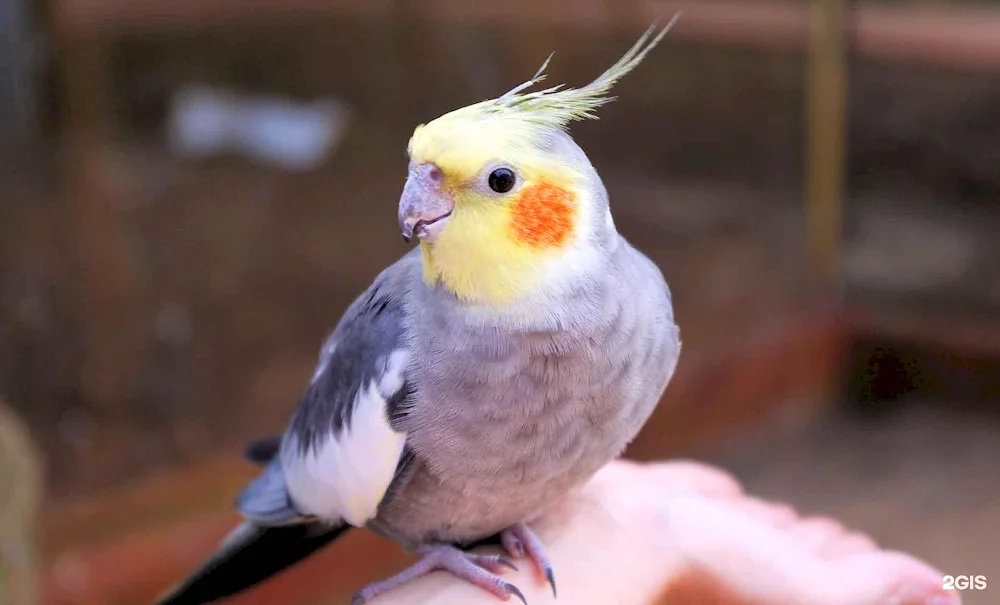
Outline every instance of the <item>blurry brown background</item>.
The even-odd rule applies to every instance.
[[[143,603],[198,560],[232,523],[231,497],[253,470],[238,458],[244,441],[279,431],[312,371],[319,344],[345,307],[381,268],[403,253],[393,217],[405,170],[404,147],[414,125],[454,108],[497,95],[528,77],[553,49],[550,78],[576,86],[590,80],[620,55],[653,18],[686,10],[676,29],[616,91],[620,99],[572,130],[608,184],[619,230],[660,264],[672,287],[686,348],[677,376],[656,416],[629,452],[636,457],[699,456],[727,466],[764,496],[790,500],[809,512],[829,512],[868,531],[889,547],[910,550],[953,574],[983,574],[1000,583],[1000,369],[1000,239],[1000,6],[992,2],[711,0],[692,2],[601,1],[317,0],[7,0],[0,26],[0,393],[29,426],[45,462],[47,494],[42,533],[44,603]],[[179,93],[195,84],[247,99],[271,98],[300,104],[332,98],[339,108],[337,142],[315,167],[294,171],[234,150],[192,158],[170,142]],[[343,562],[341,546],[239,602],[306,603],[342,597],[402,561],[395,549],[365,537],[350,538],[372,555]],[[994,603],[987,593],[966,593],[967,604]]]

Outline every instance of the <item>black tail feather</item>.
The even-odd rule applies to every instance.
[[[302,560],[332,542],[348,529],[347,525],[334,527],[314,522],[301,524],[273,527],[261,527],[246,523],[238,527],[223,543],[218,550],[203,566],[157,601],[157,605],[205,605],[238,593],[267,579]]]
[[[281,444],[281,436],[276,437],[267,437],[258,439],[250,443],[245,447],[244,454],[246,459],[255,464],[262,466],[266,466],[278,454]]]

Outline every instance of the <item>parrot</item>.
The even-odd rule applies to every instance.
[[[501,574],[518,559],[537,568],[556,596],[555,572],[543,543],[529,525],[623,452],[655,410],[675,371],[682,347],[669,287],[659,267],[618,233],[611,213],[608,193],[594,166],[569,133],[570,122],[596,118],[614,84],[642,61],[678,20],[678,14],[662,29],[654,23],[615,64],[586,86],[528,91],[544,80],[551,54],[531,79],[500,96],[454,110],[415,128],[407,145],[408,171],[398,203],[397,221],[404,240],[418,244],[383,271],[347,309],[320,348],[317,366],[282,435],[251,444],[247,454],[261,469],[235,500],[242,520],[201,567],[161,596],[158,605],[191,605],[215,602],[254,586],[325,547],[351,528],[366,528],[421,557],[409,569],[357,591],[352,604],[360,605],[432,571],[444,571],[504,599],[526,600],[521,590]],[[492,536],[505,554],[478,554],[469,548]]]

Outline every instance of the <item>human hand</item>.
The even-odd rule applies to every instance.
[[[879,549],[869,537],[847,530],[832,518],[800,518],[790,506],[767,502],[745,494],[739,484],[725,472],[699,463],[675,462],[641,464],[616,460],[600,471],[591,481],[532,524],[554,562],[559,595],[556,602],[544,580],[530,564],[519,564],[520,571],[504,575],[521,589],[529,603],[598,604],[793,605],[960,605],[958,594],[941,590],[941,573],[911,556]],[[400,605],[458,603],[473,605],[495,605],[498,599],[445,573],[434,573],[374,601],[371,605]]]

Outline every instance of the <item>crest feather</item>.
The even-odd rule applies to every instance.
[[[653,24],[618,61],[590,83],[580,89],[566,88],[562,84],[542,90],[528,93],[522,92],[546,79],[545,71],[553,55],[549,56],[531,79],[517,86],[496,99],[481,104],[479,109],[489,114],[516,114],[523,119],[542,125],[565,129],[569,122],[586,119],[597,119],[596,110],[601,106],[615,99],[607,94],[617,81],[635,68],[672,28],[681,16],[679,11],[661,31],[653,36],[658,24]]]

